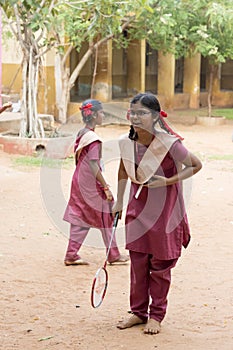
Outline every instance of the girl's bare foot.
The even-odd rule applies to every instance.
[[[127,255],[120,255],[118,259],[114,261],[108,263],[111,265],[116,265],[120,264],[119,265],[127,263],[129,260],[129,256]]]
[[[64,263],[66,266],[77,265],[88,265],[90,264],[82,259],[78,259],[74,261],[65,260]]]
[[[161,326],[159,322],[153,319],[149,319],[149,320],[146,325],[144,329],[144,333],[147,334],[156,334],[160,333],[161,329]]]
[[[143,324],[144,323],[142,319],[141,319],[137,316],[136,315],[132,315],[129,319],[122,321],[121,320],[117,326],[117,328],[122,329],[124,329],[132,327],[139,324]]]

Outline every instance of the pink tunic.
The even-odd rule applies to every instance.
[[[112,228],[112,217],[110,214],[110,204],[106,200],[105,194],[101,185],[96,179],[90,167],[90,160],[96,160],[101,170],[100,162],[101,152],[101,141],[97,140],[84,147],[81,152],[72,180],[70,197],[64,216],[64,220],[72,224],[84,227],[107,228]],[[82,136],[77,138],[75,149],[76,149]]]
[[[132,182],[126,216],[126,248],[130,250],[154,255],[156,259],[163,260],[168,260],[180,257],[182,245],[187,247],[190,239],[190,232],[183,199],[182,190],[182,184],[180,183],[164,187],[149,189],[144,186],[137,200],[135,197],[139,185]],[[176,141],[169,150],[155,174],[161,176],[170,177],[177,173],[177,165],[184,160],[188,152],[180,141]],[[142,153],[145,152],[145,145],[143,150],[138,150],[139,154],[135,154],[135,160],[142,156]]]

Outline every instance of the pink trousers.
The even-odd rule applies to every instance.
[[[131,277],[130,292],[130,303],[131,311],[145,322],[147,321],[148,317],[161,322],[165,316],[167,307],[167,296],[169,291],[171,280],[171,269],[175,266],[178,259],[168,260],[159,260],[149,254],[130,251],[131,266],[130,279]]]
[[[70,236],[68,245],[65,257],[65,261],[74,261],[80,259],[78,252],[82,245],[90,229],[90,227],[82,227],[71,224],[70,229]],[[117,246],[115,238],[113,238],[112,244],[112,248],[110,248],[108,259],[109,262],[112,262],[116,260],[120,257],[120,253]],[[107,250],[109,245],[111,234],[111,230],[109,229],[100,229],[104,243],[106,247],[106,252]]]

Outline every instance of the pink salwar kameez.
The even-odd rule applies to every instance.
[[[112,230],[113,219],[111,213],[111,204],[106,200],[106,196],[101,185],[96,179],[90,167],[90,161],[93,160],[97,161],[100,169],[101,169],[100,163],[102,142],[93,131],[86,129],[82,129],[77,138],[75,146],[75,154],[79,153],[77,164],[73,175],[69,201],[63,219],[71,224],[70,231],[70,237],[65,259],[69,261],[74,261],[80,258],[78,252],[91,227],[97,228],[101,230],[102,235],[106,248],[108,247]],[[112,243],[112,247],[109,254],[109,262],[116,261],[120,255],[115,238]]]
[[[190,239],[189,227],[183,200],[182,189],[182,184],[178,182],[172,185],[156,188],[150,188],[143,186],[137,198],[135,196],[142,182],[147,182],[152,174],[167,177],[172,177],[177,171],[188,152],[181,142],[172,136],[155,133],[154,144],[151,148],[151,156],[148,156],[148,147],[138,144],[134,141],[125,138],[120,141],[121,157],[128,175],[131,180],[131,186],[125,221],[126,229],[126,249],[130,251],[131,267],[130,279],[131,277],[130,301],[131,311],[145,322],[147,321],[148,317],[161,322],[165,316],[167,307],[167,295],[169,290],[171,279],[171,270],[175,265],[181,253],[182,246],[187,247]],[[158,144],[157,136],[160,137],[161,144],[169,145],[163,149],[163,155],[156,153],[156,147],[162,149]],[[130,158],[129,151],[130,146],[133,150],[133,156]],[[149,164],[152,154],[156,155],[154,160]],[[134,169],[129,163],[130,159],[133,159]],[[139,180],[139,173],[142,178]],[[147,157],[147,161],[142,162]],[[143,168],[142,164],[147,164]],[[140,172],[136,173],[140,167]]]

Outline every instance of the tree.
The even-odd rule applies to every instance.
[[[152,48],[163,51],[164,53],[171,52],[175,54],[176,58],[189,56],[190,57],[198,52],[204,57],[208,57],[209,67],[208,108],[208,115],[211,116],[213,81],[214,72],[219,68],[220,64],[233,57],[233,15],[232,0],[159,0],[153,3],[153,12],[148,13],[143,25],[147,27],[148,33],[146,38]]]
[[[42,58],[51,47],[53,43],[52,42],[48,43],[45,39],[48,35],[48,31],[52,16],[56,16],[56,0],[43,0],[39,1],[35,0],[25,0],[21,1],[13,0],[4,1],[1,4],[5,20],[19,44],[21,48],[23,57],[22,60],[22,106],[23,122],[21,126],[20,135],[24,137],[44,137],[44,131],[42,123],[37,114],[37,99],[39,74],[42,67]]]
[[[180,7],[180,11],[178,25],[176,28],[176,56],[191,56],[197,52],[198,52],[204,57],[208,58],[209,66],[208,106],[208,116],[211,116],[212,104],[213,78],[215,73],[219,68],[221,63],[225,63],[227,59],[233,59],[233,15],[232,0],[218,0],[218,2],[211,0],[182,0]]]
[[[217,3],[212,1],[209,4],[206,10],[205,18],[206,22],[205,25],[200,28],[198,32],[200,38],[197,43],[197,49],[204,57],[208,57],[210,68],[209,79],[208,102],[208,116],[211,116],[212,97],[213,83],[214,72],[219,69],[221,63],[225,63],[227,59],[233,59],[233,14],[232,1],[226,0],[222,0]]]
[[[42,66],[41,61],[44,54],[54,46],[57,54],[56,66],[57,71],[57,98],[58,120],[64,124],[66,121],[66,117],[70,91],[79,75],[83,67],[91,55],[98,50],[98,47],[110,39],[117,41],[118,45],[127,45],[127,39],[121,34],[127,29],[139,18],[143,11],[152,11],[149,0],[125,0],[121,1],[107,0],[39,0],[41,1],[27,0],[20,1],[15,0],[1,1],[5,17],[16,39],[20,44],[23,54],[22,71],[23,69],[23,84],[22,107],[25,122],[23,130],[21,127],[21,135],[24,136],[34,137],[43,136],[43,128],[41,123],[37,116],[37,109],[36,100],[38,88],[38,81],[39,71]],[[88,49],[72,73],[69,72],[68,62],[71,51],[74,49],[79,52],[84,43],[88,43]],[[131,27],[131,41],[133,38],[133,32]]]
[[[57,105],[59,113],[59,120],[65,123],[69,93],[80,73],[84,65],[92,54],[97,52],[99,46],[111,39],[119,46],[127,47],[128,43],[134,39],[147,39],[147,41],[153,48],[167,52],[172,52],[179,56],[177,42],[182,41],[180,25],[183,19],[186,15],[184,11],[189,13],[191,9],[183,7],[183,2],[178,0],[136,0],[123,1],[105,0],[91,0],[77,1],[66,1],[61,5],[58,18],[54,24],[54,39],[56,43],[60,73],[57,77],[61,77],[60,90],[57,94]],[[88,49],[81,59],[72,73],[70,74],[67,61],[72,50],[76,49],[78,53],[85,42],[89,43]],[[124,31],[127,31],[127,36],[122,35]],[[75,9],[75,17],[71,14]],[[182,53],[184,55],[184,47]]]
[[[60,87],[57,91],[57,95],[56,100],[58,112],[58,120],[63,123],[66,123],[67,106],[68,106],[70,91],[78,77],[85,64],[92,54],[96,54],[100,46],[109,40],[113,40],[120,46],[126,47],[130,40],[137,36],[137,26],[135,25],[145,12],[152,12],[152,8],[149,5],[150,1],[144,0],[129,0],[125,1],[105,0],[90,0],[74,1],[62,1],[59,7],[59,13],[53,24],[53,36],[49,40],[54,40],[57,51],[57,63],[56,68],[58,73],[55,79],[60,79],[60,83],[56,85]],[[68,65],[69,56],[72,50],[79,52],[84,43],[88,43],[88,47],[86,51],[71,74]],[[130,31],[130,35],[126,38],[123,34],[126,30]],[[143,31],[145,37],[147,32]]]
[[[142,16],[137,20],[137,25],[136,30],[138,39],[145,37],[147,41],[153,49],[164,51],[162,52],[166,53],[170,52],[175,54],[176,50],[175,45],[177,28],[179,21],[177,18],[177,14],[179,14],[179,8],[182,3],[178,0],[159,0],[155,1],[151,1],[152,11],[144,12]]]
[[[59,121],[65,124],[70,92],[86,62],[93,54],[97,55],[98,48],[109,40],[113,40],[119,46],[127,47],[128,43],[134,39],[146,39],[152,48],[165,52],[172,52],[178,57],[192,55],[198,52],[209,59],[210,64],[209,105],[209,114],[211,114],[211,103],[213,68],[227,59],[233,57],[233,12],[231,4],[232,0],[220,0],[216,3],[212,0],[126,0],[119,1],[113,0],[25,0],[21,1],[13,0],[0,0],[6,18],[10,27],[22,49],[23,55],[23,90],[22,103],[25,119],[25,125],[21,132],[21,136],[37,137],[43,134],[43,127],[37,117],[37,110],[36,101],[38,86],[38,78],[42,59],[44,54],[53,47],[56,49],[57,108]],[[84,43],[88,43],[88,48],[71,74],[68,63],[70,54],[72,50],[80,51]],[[127,31],[128,36],[122,35]]]

